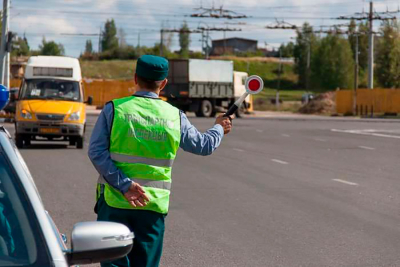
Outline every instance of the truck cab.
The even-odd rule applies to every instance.
[[[49,56],[36,56],[30,58],[27,64],[23,81],[20,90],[16,110],[15,120],[16,132],[15,140],[17,147],[21,148],[25,145],[30,145],[31,141],[68,141],[70,145],[76,145],[77,148],[83,148],[86,119],[86,114],[82,83],[81,68],[78,60],[74,58]],[[93,98],[89,97],[87,103],[91,104]]]

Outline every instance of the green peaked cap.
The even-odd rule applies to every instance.
[[[168,76],[169,66],[168,60],[162,57],[150,55],[143,55],[137,60],[136,74],[141,77],[149,80],[158,81],[164,80]]]

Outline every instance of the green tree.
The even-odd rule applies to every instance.
[[[285,45],[286,44],[281,44],[279,51],[282,57],[289,58],[294,57],[295,44],[292,42],[290,42]]]
[[[117,36],[117,30],[114,19],[110,19],[112,20],[107,20],[104,27],[104,31],[102,33],[102,39],[101,43],[102,47],[102,52],[110,50],[117,49],[119,45],[118,39]]]
[[[386,21],[385,23],[384,21],[380,30],[383,36],[379,39],[377,47],[376,70],[376,75],[379,85],[388,88],[400,88],[400,25],[395,21]]]
[[[85,46],[85,50],[84,54],[89,55],[91,55],[93,52],[93,47],[92,42],[91,40],[87,40]]]
[[[317,47],[318,40],[317,36],[313,32],[313,28],[310,24],[306,22],[301,29],[297,31],[297,35],[296,42],[294,50],[295,64],[295,71],[299,76],[298,83],[300,87],[305,88],[310,84],[310,69],[307,68],[308,64],[308,57],[310,53],[310,63],[312,60],[312,56],[313,52]]]
[[[352,51],[348,40],[337,34],[333,33],[328,35],[320,40],[320,43],[313,54],[311,66],[311,73],[312,87],[318,89],[332,90],[338,88],[351,88],[354,76],[354,61],[352,57]]]
[[[369,31],[367,23],[360,23],[358,26],[356,23],[353,19],[350,23],[348,31],[349,31],[348,38],[349,41],[351,46],[353,57],[354,58],[355,58],[357,37],[358,34],[358,42],[359,60],[359,64],[361,71],[366,71],[368,66],[368,31]]]
[[[183,58],[188,58],[189,56],[190,37],[189,28],[186,22],[186,20],[182,25],[180,29],[179,36],[180,52],[180,56]]]
[[[23,38],[17,37],[13,42],[12,46],[12,50],[11,55],[14,56],[28,56],[30,53],[30,48],[28,42],[28,41],[25,36]]]
[[[45,38],[43,38],[42,43],[43,44],[39,45],[39,53],[40,55],[44,55],[61,56],[65,54],[64,46],[62,44],[58,44],[53,41],[51,41],[47,42]]]

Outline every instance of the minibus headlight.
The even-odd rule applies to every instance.
[[[70,121],[78,121],[80,118],[80,112],[75,112],[71,114],[68,119]]]
[[[24,109],[21,111],[21,117],[24,119],[32,119],[32,114],[28,111]]]

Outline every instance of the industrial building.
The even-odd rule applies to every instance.
[[[241,38],[233,37],[235,38],[230,38],[217,40],[213,40],[212,43],[212,49],[211,54],[216,56],[226,54],[232,54],[244,52],[255,52],[257,51],[257,47],[258,41],[249,39]]]

